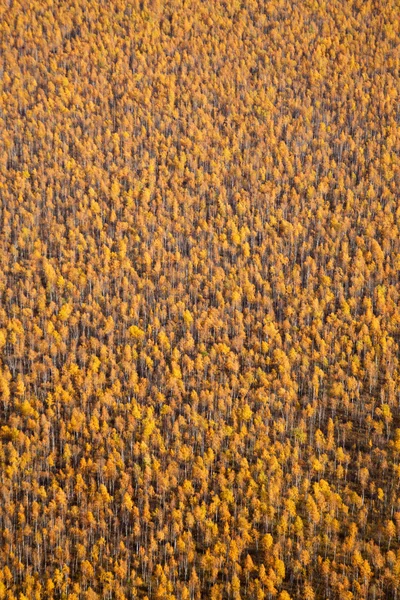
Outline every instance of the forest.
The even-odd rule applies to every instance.
[[[0,600],[400,600],[400,0],[18,0],[0,0]]]

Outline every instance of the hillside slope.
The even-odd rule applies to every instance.
[[[153,600],[396,600],[400,595],[400,271],[399,2],[395,0],[149,1],[123,0],[2,0],[0,12],[0,600]]]

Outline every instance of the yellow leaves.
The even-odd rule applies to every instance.
[[[304,525],[303,521],[300,516],[296,516],[293,527],[294,527],[294,530],[297,536],[302,536],[304,527]]]
[[[309,515],[311,519],[314,524],[318,524],[320,521],[320,516],[318,508],[312,496],[308,496],[306,503],[307,508]]]
[[[229,355],[230,351],[230,347],[227,344],[221,343],[217,345],[218,351],[218,352],[225,356]]]
[[[241,584],[240,586],[240,581],[237,575],[236,574],[232,576],[231,587],[232,590],[234,594],[237,594],[240,590]]]
[[[93,567],[89,561],[85,559],[81,564],[81,567],[83,576],[89,579],[92,579],[94,575],[94,571]]]
[[[46,589],[49,594],[53,594],[52,593],[55,588],[55,585],[53,581],[49,577],[46,582]]]
[[[315,442],[318,449],[322,449],[325,447],[326,441],[324,436],[320,429],[316,429],[318,430],[315,433]]]
[[[250,246],[248,242],[244,242],[242,246],[242,248],[243,256],[246,258],[250,257],[251,252],[250,251]]]
[[[104,484],[100,484],[99,488],[99,492],[103,501],[106,503],[107,503],[111,502],[112,498]]]
[[[15,395],[20,397],[24,396],[25,392],[25,385],[23,380],[21,376],[18,376],[17,380],[15,383],[14,387],[14,391]]]
[[[135,399],[133,398],[131,402],[130,408],[131,414],[134,418],[138,420],[141,419],[142,415],[142,412],[140,407]]]
[[[227,147],[225,147],[223,151],[222,155],[225,161],[228,162],[231,160],[232,156],[232,154],[229,148]]]
[[[83,426],[85,422],[85,416],[83,412],[79,409],[75,407],[76,408],[73,408],[71,417],[69,422],[68,429],[73,432],[79,432]]]
[[[113,331],[115,327],[115,323],[113,318],[112,316],[108,316],[106,320],[104,328],[104,332],[105,334],[109,334]]]
[[[45,259],[43,269],[48,285],[53,285],[56,283],[57,279],[57,275],[52,264],[46,260]]]
[[[367,485],[369,478],[369,472],[367,468],[364,467],[360,469],[360,473],[359,477],[362,488],[365,488]]]
[[[111,186],[110,196],[112,201],[115,202],[117,201],[120,195],[120,185],[118,181],[116,180],[114,180]]]
[[[132,338],[138,341],[143,341],[145,337],[145,333],[142,329],[135,325],[132,325],[129,329],[129,333]]]
[[[373,575],[373,572],[369,563],[367,560],[364,560],[361,566],[360,567],[361,573],[364,579],[368,581],[370,580]]]
[[[99,215],[101,212],[101,208],[99,204],[96,200],[92,199],[90,203],[90,208],[92,212],[96,215]]]
[[[280,581],[278,582],[281,582],[285,577],[285,566],[284,562],[280,559],[276,557],[274,564],[274,569],[277,576]]]
[[[150,200],[151,198],[151,189],[147,187],[142,190],[141,197],[143,201],[144,206],[146,206]]]
[[[242,294],[241,294],[240,290],[234,290],[232,294],[232,304],[235,306],[239,306],[241,302],[242,298]]]
[[[80,374],[80,370],[78,365],[76,363],[72,362],[69,367],[69,374],[70,372],[71,376],[76,377]]]
[[[302,600],[315,600],[315,594],[312,588],[309,584],[305,584],[303,593]]]
[[[56,79],[58,79],[58,83],[63,87],[67,89],[70,85],[70,82],[66,76],[61,76]]]
[[[72,170],[76,164],[75,160],[72,157],[65,162],[65,167],[66,171],[72,171]]]
[[[131,512],[134,506],[133,501],[131,497],[128,493],[125,493],[123,498],[122,505],[128,512]]]
[[[127,249],[127,242],[124,238],[123,240],[120,240],[118,244],[118,255],[120,259],[124,259],[126,257]]]
[[[20,410],[21,414],[25,417],[31,417],[35,415],[37,415],[37,413],[33,407],[31,405],[28,400],[24,400],[20,406]]]
[[[101,363],[100,359],[95,355],[92,355],[90,361],[90,370],[95,373],[98,373],[99,369],[100,369]]]
[[[285,502],[285,506],[287,510],[290,517],[295,517],[296,515],[296,505],[294,501],[290,499],[287,499]]]
[[[6,336],[6,332],[2,329],[0,329],[0,351],[5,345],[7,340]]]
[[[65,286],[66,282],[63,276],[60,275],[57,279],[56,282],[56,286],[62,291]]]
[[[389,539],[396,535],[396,527],[392,520],[388,520],[386,526],[386,532]]]
[[[336,457],[340,464],[341,463],[346,462],[346,463],[349,461],[349,457],[344,451],[342,447],[337,448]]]
[[[349,303],[344,299],[343,298],[341,305],[342,311],[344,316],[350,316],[351,314]]]
[[[392,413],[389,405],[387,404],[382,404],[381,407],[376,409],[376,413],[379,417],[381,414],[383,418],[385,422],[386,423],[390,423],[393,419]]]
[[[400,453],[400,429],[398,428],[396,428],[394,436],[394,440],[391,443],[396,453]]]
[[[272,548],[273,544],[273,538],[271,534],[269,533],[268,533],[264,535],[262,539],[262,546],[265,551],[269,551]]]
[[[191,481],[190,481],[186,479],[183,484],[182,487],[182,489],[185,495],[188,496],[192,496],[194,493],[194,489]]]
[[[229,504],[234,504],[235,498],[232,490],[228,488],[224,488],[226,489],[223,489],[220,495],[222,500],[223,500]]]
[[[156,427],[156,425],[152,411],[149,411],[148,415],[143,421],[143,438],[146,442],[148,440],[154,431]]]
[[[241,413],[242,419],[246,422],[250,421],[253,415],[253,412],[247,402],[242,409]]]
[[[70,303],[65,303],[61,308],[58,314],[58,318],[63,322],[67,321],[71,315],[73,310],[73,305]]]
[[[182,172],[184,169],[187,161],[187,157],[185,152],[181,152],[178,163],[178,170],[179,168]]]
[[[185,324],[188,326],[190,326],[193,322],[193,317],[191,312],[187,309],[184,312],[183,316]]]
[[[3,402],[7,403],[10,398],[10,387],[8,381],[1,372],[0,374],[0,396]]]
[[[360,567],[363,563],[364,562],[361,554],[359,550],[355,550],[352,557],[352,561],[355,566]]]
[[[239,232],[235,224],[233,223],[232,222],[231,229],[231,241],[232,241],[234,245],[240,245],[241,243],[241,237]]]
[[[324,466],[318,458],[314,457],[311,461],[311,465],[313,470],[318,473],[324,470]]]
[[[182,380],[182,374],[181,369],[179,365],[176,361],[171,361],[171,373],[173,377],[180,380],[181,378]]]

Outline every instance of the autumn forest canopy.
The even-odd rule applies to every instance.
[[[0,0],[0,600],[400,600],[400,39],[399,0]]]

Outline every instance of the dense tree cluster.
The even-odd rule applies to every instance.
[[[0,600],[153,600],[376,600],[400,597],[400,268],[399,3],[395,0],[151,0],[3,0],[0,11]]]

